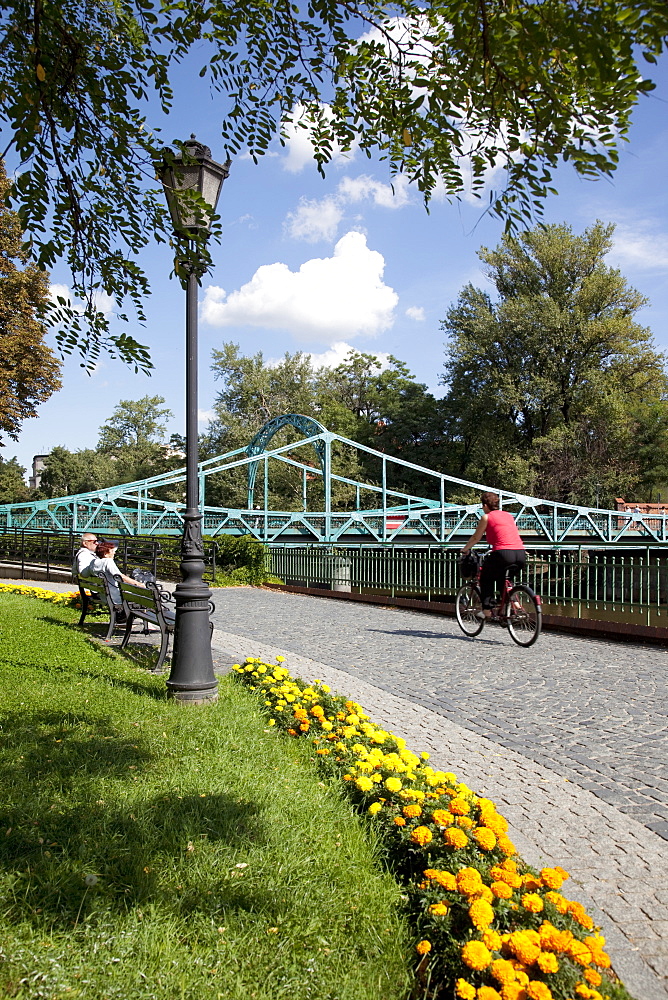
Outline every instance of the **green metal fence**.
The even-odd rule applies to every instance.
[[[650,548],[629,550],[625,552],[580,548],[559,550],[528,550],[528,563],[522,579],[541,596],[546,611],[576,617],[635,622],[639,624],[668,624],[668,558],[664,552],[655,553]],[[409,548],[391,545],[346,547],[274,545],[268,547],[267,560],[268,570],[290,584],[304,587],[449,602],[462,582],[458,568],[459,550],[436,545]]]

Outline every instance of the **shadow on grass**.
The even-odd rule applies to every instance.
[[[3,912],[11,920],[68,929],[97,912],[124,912],[139,905],[160,904],[175,912],[217,912],[220,908],[264,909],[269,902],[258,888],[245,892],[241,872],[231,863],[216,866],[218,841],[227,847],[266,843],[257,805],[227,792],[178,795],[178,789],[140,799],[135,793],[142,768],[157,757],[142,742],[138,733],[135,744],[112,728],[109,721],[83,713],[63,715],[38,713],[27,716],[5,716],[0,723],[14,733],[13,763],[0,772],[0,826],[0,872],[4,872]]]

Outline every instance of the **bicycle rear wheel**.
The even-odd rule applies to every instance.
[[[471,583],[461,587],[456,596],[455,607],[457,622],[464,633],[470,637],[478,636],[484,625],[484,619],[480,620],[475,616],[482,611],[482,600],[479,588]]]
[[[542,624],[542,612],[540,602],[529,588],[522,585],[514,586],[507,598],[507,626],[512,639],[519,645],[525,647],[531,646],[537,639],[540,633]]]

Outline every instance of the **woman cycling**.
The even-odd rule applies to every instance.
[[[486,557],[481,567],[480,586],[483,612],[486,619],[491,617],[491,610],[496,598],[496,593],[500,592],[506,577],[513,579],[516,570],[525,568],[526,562],[526,552],[513,517],[509,512],[499,509],[500,498],[495,492],[482,492],[481,501],[484,512],[475,531],[461,551],[464,555],[486,535],[486,540],[492,547],[492,551]]]

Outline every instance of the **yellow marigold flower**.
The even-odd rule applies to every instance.
[[[432,818],[435,824],[441,826],[447,826],[451,821],[451,815],[448,811],[441,809],[436,809],[432,814]]]
[[[318,718],[322,718],[325,714],[324,710],[321,706],[316,704],[310,709],[310,713],[313,717]]]
[[[501,864],[501,868],[507,871],[517,873],[517,862],[512,859],[505,859]]]
[[[480,898],[484,900],[491,905],[495,902],[495,897],[490,888],[483,884],[476,894],[476,898]]]
[[[522,984],[518,982],[514,982],[510,983],[505,983],[502,987],[502,1000],[526,1000],[526,993]]]
[[[462,978],[458,978],[455,989],[456,996],[464,1000],[475,1000],[476,994],[476,988],[471,984]]]
[[[543,973],[549,974],[556,973],[559,969],[559,964],[555,955],[550,952],[541,952],[537,959],[537,965]]]
[[[440,902],[435,904],[430,905],[428,909],[429,913],[434,916],[444,916],[448,914],[449,907],[445,902]]]
[[[491,954],[487,948],[482,942],[473,940],[468,942],[463,946],[461,954],[462,960],[469,968],[479,971],[488,967],[492,959]]]
[[[421,846],[425,846],[431,842],[433,838],[431,832],[427,826],[418,826],[411,832],[410,837],[412,841],[421,845]]]
[[[470,805],[464,798],[456,797],[450,801],[449,808],[450,812],[455,815],[467,815],[470,811]]]
[[[331,732],[333,728],[333,724],[329,721],[322,721],[321,723],[321,727],[324,731]]]
[[[584,978],[588,983],[594,987],[600,985],[602,981],[602,977],[596,970],[588,968],[584,972]]]
[[[507,855],[513,855],[517,853],[514,845],[510,839],[503,834],[497,834],[497,840],[498,846],[503,853]]]
[[[285,662],[285,657],[281,655],[277,655],[279,656],[276,656],[276,661],[279,663]]]
[[[539,944],[533,942],[527,931],[516,931],[511,934],[509,944],[512,951],[515,955],[524,965],[529,966],[535,962],[541,950]]]
[[[483,883],[480,873],[475,868],[469,867],[464,867],[459,870],[456,876],[457,889],[463,894],[467,895],[471,895],[479,891]]]
[[[420,806],[416,804],[410,804],[403,807],[402,811],[403,815],[407,818],[417,818],[422,814],[422,810]]]
[[[376,815],[382,808],[381,802],[373,802],[369,807],[367,812],[371,815]]]
[[[455,827],[450,827],[443,834],[445,842],[448,846],[458,849],[464,848],[468,843],[468,839],[465,833],[461,830]]]
[[[559,930],[548,921],[543,921],[539,929],[539,938],[541,946],[544,950],[556,952],[562,952],[566,951],[573,936],[571,930]]]
[[[434,871],[434,874],[429,876],[435,880],[440,886],[448,891],[457,891],[457,884],[455,876],[449,872],[445,871]]]
[[[491,974],[496,980],[502,984],[513,982],[516,978],[515,970],[511,962],[505,959],[497,959],[492,962],[490,969]]]
[[[366,775],[362,775],[356,779],[355,784],[359,790],[365,792],[371,790],[373,787],[373,783]]]
[[[504,899],[510,899],[512,896],[512,889],[505,881],[494,881],[491,885],[491,891],[497,898]]]
[[[483,899],[476,899],[471,904],[468,911],[471,921],[476,928],[481,931],[487,928],[494,921],[494,911],[491,905]]]
[[[500,951],[502,945],[501,936],[495,931],[490,928],[488,928],[482,932],[482,939],[484,944],[491,952]]]
[[[473,835],[474,838],[478,844],[483,850],[490,851],[496,846],[496,836],[490,829],[483,827],[479,827],[474,830]]]
[[[474,821],[468,816],[459,816],[456,820],[457,824],[461,827],[465,829],[471,829],[474,825]]]
[[[526,987],[526,993],[530,1000],[553,1000],[553,996],[551,991],[547,985],[541,981],[531,980]]]
[[[420,756],[423,761],[426,761],[430,759],[430,755],[428,752],[424,751],[422,752],[421,752]]]
[[[490,875],[495,880],[503,881],[512,888],[519,888],[521,885],[521,877],[516,872],[507,869],[502,865],[500,866],[495,866],[490,869]]]
[[[586,912],[582,904],[575,901],[569,901],[567,905],[568,911],[579,924],[587,929],[592,929],[594,925],[593,920]]]
[[[523,907],[532,913],[540,913],[543,909],[543,901],[539,895],[535,893],[526,893],[521,898],[521,902]]]
[[[399,792],[402,787],[402,783],[400,779],[391,776],[386,779],[384,783],[386,789],[391,792]]]
[[[550,891],[545,894],[545,898],[555,906],[560,913],[565,914],[568,909],[568,901],[559,893],[555,891]]]
[[[493,987],[485,985],[479,987],[476,993],[476,1000],[502,1000],[501,994]]]
[[[530,873],[522,874],[522,886],[529,891],[533,891],[541,888],[543,883],[541,879]]]
[[[393,821],[395,825],[400,826],[405,826],[406,824],[406,820],[401,816],[395,816]]]
[[[564,879],[559,871],[554,868],[546,867],[541,869],[540,873],[542,881],[548,889],[555,890],[559,890],[564,881]]]
[[[569,942],[566,952],[575,962],[583,966],[589,965],[592,961],[592,953],[585,943],[579,941],[576,937]]]
[[[424,955],[430,952],[432,947],[431,943],[427,940],[421,940],[416,946],[416,950],[420,955]]]
[[[359,724],[360,720],[359,716],[351,712],[345,719],[346,723],[351,726],[355,727]]]

